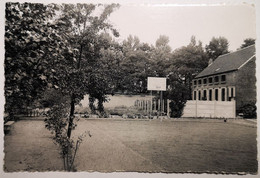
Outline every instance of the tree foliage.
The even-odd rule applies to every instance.
[[[147,76],[152,75],[151,66],[150,55],[151,57],[151,48],[149,44],[145,43],[141,43],[138,37],[132,37],[131,35],[127,38],[128,39],[123,41],[122,47],[123,57],[119,64],[121,68],[121,72],[120,74],[121,76],[120,83],[118,86],[118,90],[122,92],[131,93],[129,94],[145,93],[147,92],[146,88],[147,82]]]
[[[109,41],[110,46],[106,48],[102,48],[100,51],[101,55],[95,63],[91,65],[89,77],[89,81],[88,86],[89,86],[88,93],[90,97],[90,108],[92,108],[92,112],[96,113],[95,112],[96,107],[93,105],[95,100],[99,101],[98,102],[97,111],[98,109],[99,114],[104,115],[104,110],[103,103],[108,101],[108,96],[107,98],[108,93],[113,95],[119,83],[120,83],[119,78],[120,68],[119,64],[121,59],[123,55],[117,43],[113,41]]]
[[[155,49],[154,47],[153,49],[151,58],[153,63],[153,70],[156,76],[163,77],[167,75],[167,73],[165,73],[165,69],[168,68],[169,64],[169,61],[171,57],[171,48],[169,45],[169,37],[164,35],[161,35],[156,41],[155,45]]]
[[[207,53],[209,58],[214,60],[219,56],[224,54],[229,53],[229,49],[228,51],[229,44],[228,40],[224,37],[217,37],[219,38],[213,37],[208,45],[206,45],[206,51]]]
[[[55,32],[55,26],[50,23],[55,14],[56,5],[52,4],[47,5],[27,3],[19,4],[21,3],[6,3],[5,42],[5,89],[6,103],[5,107],[7,112],[11,115],[15,112],[17,112],[16,108],[25,108],[33,103],[41,94],[46,88],[50,88],[52,85],[51,81],[55,78],[52,72],[52,64],[56,58],[64,58],[60,53],[64,48],[62,40]]]
[[[176,117],[180,117],[184,106],[187,100],[191,99],[191,83],[194,77],[206,67],[208,63],[208,58],[206,53],[202,46],[202,44],[199,40],[198,43],[193,35],[192,35],[190,44],[187,45],[175,50],[172,55],[171,64],[167,71],[168,75],[168,83],[170,87],[167,93],[167,97],[172,100],[171,104],[172,116]]]
[[[241,49],[255,44],[255,39],[251,38],[248,38],[244,40],[242,45],[240,47]]]
[[[100,63],[99,61],[102,57],[101,50],[109,48],[109,41],[105,38],[103,34],[106,30],[110,30],[114,36],[118,36],[117,32],[107,21],[108,17],[118,5],[117,4],[105,5],[102,9],[102,5],[84,4],[62,4],[59,8],[59,15],[54,22],[59,28],[58,34],[63,38],[66,43],[68,50],[64,51],[65,60],[58,63],[57,66],[60,69],[56,75],[59,79],[57,85],[63,93],[70,96],[70,116],[67,136],[70,137],[73,124],[75,106],[79,101],[83,99],[84,95],[91,91],[89,88],[93,88],[100,94],[104,95],[103,86],[98,86],[97,83],[100,84],[103,79],[100,74],[98,76],[97,70]],[[97,97],[101,100],[104,97],[96,96],[91,97]],[[95,11],[101,11],[98,15]]]

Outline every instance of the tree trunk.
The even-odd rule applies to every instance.
[[[76,95],[72,94],[71,99],[71,106],[70,113],[69,122],[67,134],[68,138],[72,137],[71,136],[71,133],[73,125],[74,116],[75,106],[75,96]],[[80,50],[79,59],[77,65],[77,69],[80,69],[82,55],[83,45],[80,46]]]
[[[72,129],[74,116],[75,106],[75,98],[74,94],[72,94],[71,99],[71,106],[70,113],[69,122],[67,134],[68,138],[70,138],[71,137],[71,133]]]
[[[99,98],[98,101],[98,109],[101,115],[105,114],[104,113],[104,109],[103,102],[104,100],[101,98]]]

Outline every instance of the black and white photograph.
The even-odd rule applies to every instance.
[[[1,43],[3,47],[1,54],[1,85],[2,147],[2,174],[9,176],[13,173],[41,173],[60,172],[64,174],[72,172],[77,173],[136,173],[147,175],[175,176],[181,174],[231,175],[254,176],[258,175],[257,116],[257,54],[257,30],[256,17],[257,11],[255,1],[215,1],[211,3],[192,1],[168,1],[164,3],[157,1],[113,1],[18,1],[1,1],[2,31]]]

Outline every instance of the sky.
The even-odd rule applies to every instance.
[[[248,38],[252,38],[256,39],[256,23],[255,6],[248,4],[230,5],[194,6],[178,6],[170,5],[164,6],[156,4],[152,5],[145,4],[141,5],[131,4],[122,4],[120,8],[113,12],[109,18],[110,21],[119,32],[120,34],[120,40],[126,39],[129,35],[138,36],[141,42],[146,42],[154,45],[156,40],[160,35],[164,35],[168,36],[170,40],[169,44],[173,50],[182,46],[186,46],[190,41],[192,34],[197,38],[195,39],[202,41],[204,47],[214,37],[219,37],[221,36],[227,38],[229,42],[229,50],[233,51],[240,47],[244,39]]]

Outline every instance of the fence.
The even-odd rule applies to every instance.
[[[149,114],[157,112],[158,113],[162,113],[160,114],[167,115],[169,118],[170,108],[169,106],[170,100],[165,100],[163,99],[161,103],[160,99],[155,99],[151,98],[149,99],[137,100],[135,101],[135,105],[136,107],[145,111]]]
[[[205,117],[224,118],[235,118],[236,116],[236,104],[234,100],[232,101],[208,101],[192,100],[188,100],[184,108],[182,117]]]
[[[45,116],[47,113],[49,109],[49,108],[42,109],[36,108],[34,109],[28,109],[24,112],[25,116],[31,116],[35,117],[40,116]]]

